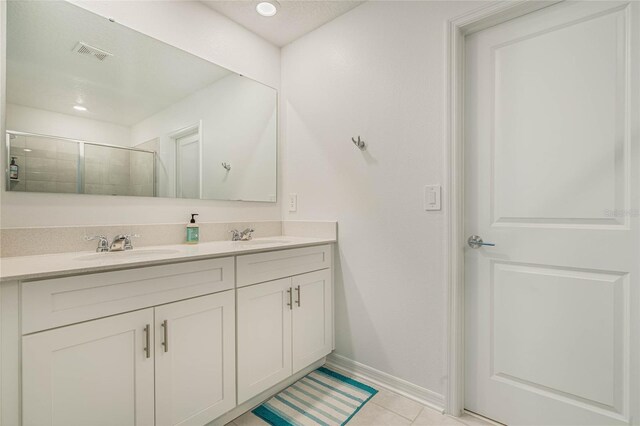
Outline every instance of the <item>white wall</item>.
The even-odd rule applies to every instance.
[[[131,139],[131,128],[116,124],[65,114],[12,104],[6,104],[6,125],[8,130],[12,130],[50,136],[55,136],[129,147]]]
[[[283,214],[289,220],[337,219],[339,224],[339,250],[336,289],[337,353],[442,395],[445,390],[445,281],[444,246],[445,212],[427,212],[423,210],[423,185],[443,183],[446,171],[444,167],[445,107],[445,25],[447,20],[482,5],[477,2],[394,2],[372,1],[364,4],[287,46],[282,51],[281,133],[284,138],[284,195],[298,193],[298,212]],[[353,145],[350,137],[359,135],[368,143],[368,151],[362,152]]]
[[[105,17],[112,17],[118,22],[240,73],[277,88],[280,82],[280,50],[254,34],[200,3],[192,1],[88,1],[76,3]],[[0,227],[56,226],[94,224],[169,223],[185,222],[191,212],[198,212],[201,221],[250,220],[278,220],[281,216],[280,204],[213,201],[205,200],[180,200],[157,198],[117,197],[81,195],[12,193],[1,191]],[[4,44],[5,22],[2,18],[0,39]],[[5,72],[2,68],[2,85],[5,79]],[[3,92],[0,104],[4,103],[6,98]],[[3,173],[1,187],[6,187]],[[7,49],[3,48],[1,57]],[[5,134],[2,127],[0,134]],[[2,153],[3,162],[6,156]],[[0,2],[5,7],[5,2]]]
[[[155,114],[132,127],[133,145],[158,138],[160,145],[160,157],[162,173],[158,175],[161,194],[175,194],[175,160],[176,142],[170,135],[178,130],[202,123],[202,133],[203,199],[255,200],[268,201],[275,199],[276,187],[276,111],[277,93],[272,88],[235,74],[230,74],[207,87]],[[221,165],[223,161],[231,164],[231,171],[227,172]]]

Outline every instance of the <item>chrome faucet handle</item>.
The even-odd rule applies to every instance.
[[[141,235],[139,234],[126,234],[122,236],[125,238],[124,246],[124,250],[132,250],[133,248],[132,242],[131,239],[141,237]]]
[[[232,241],[240,241],[242,238],[242,233],[236,229],[234,229],[229,231],[232,235]]]
[[[97,249],[96,247],[96,252],[105,252],[109,251],[109,242],[106,236],[100,235],[96,235],[94,236],[86,236],[84,237],[85,241],[88,241],[99,240],[98,245]]]

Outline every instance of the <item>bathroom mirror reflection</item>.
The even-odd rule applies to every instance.
[[[7,2],[7,57],[6,106],[7,190],[14,191],[167,197],[276,202],[276,150],[277,92],[271,88],[66,2]]]

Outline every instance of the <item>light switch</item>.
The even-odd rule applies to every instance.
[[[436,211],[441,210],[441,185],[426,185],[424,191],[424,209],[427,211]]]
[[[289,206],[288,211],[291,212],[296,212],[297,210],[297,194],[289,194]]]

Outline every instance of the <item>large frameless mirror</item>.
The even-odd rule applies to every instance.
[[[66,2],[11,1],[7,3],[7,55],[6,106],[7,190],[14,191],[145,196],[276,202],[277,96],[276,90]]]

